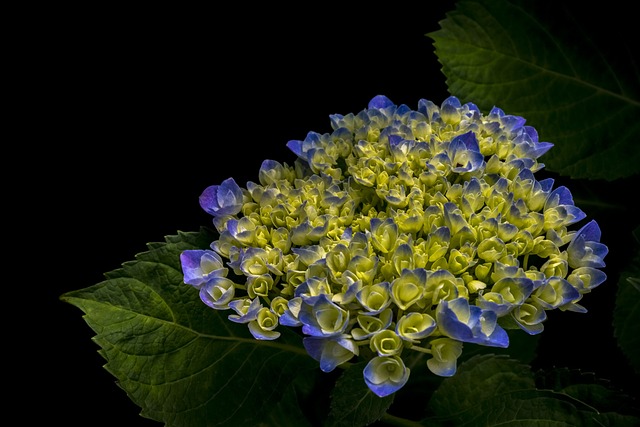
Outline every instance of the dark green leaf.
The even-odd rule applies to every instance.
[[[327,422],[327,427],[355,427],[366,426],[376,421],[382,417],[393,402],[395,394],[381,398],[377,396],[365,385],[363,374],[363,370],[366,365],[365,361],[350,366],[343,373],[337,382],[331,396],[331,403],[329,415]]]
[[[636,416],[613,413],[601,413],[597,409],[567,393],[536,389],[533,375],[527,366],[503,356],[484,355],[475,357],[460,365],[456,375],[443,381],[441,386],[434,394],[429,406],[435,415],[421,421],[423,426],[500,426],[537,427],[550,425],[583,426],[636,426],[639,420]],[[575,394],[585,395],[585,390]]]
[[[633,397],[617,389],[606,379],[599,378],[593,373],[587,372],[583,372],[577,369],[559,368],[555,368],[548,371],[542,371],[536,372],[536,385],[538,389],[549,389],[555,391],[564,393],[597,409],[601,412],[609,412],[633,415],[639,415],[640,411]]]
[[[615,30],[624,29],[624,25],[604,20],[596,21],[603,29],[598,40],[584,35],[593,33],[593,24],[587,19],[576,19],[559,3],[498,0],[482,1],[462,1],[440,22],[441,29],[427,34],[434,42],[436,54],[443,67],[449,91],[463,102],[474,102],[485,112],[497,105],[508,114],[519,115],[538,130],[541,140],[556,144],[542,159],[548,170],[576,178],[612,180],[640,173],[640,151],[636,147],[640,136],[640,78],[631,55],[633,40],[615,36]],[[582,13],[594,21],[600,18],[595,14]]]
[[[443,416],[465,411],[477,406],[478,397],[489,398],[515,390],[530,389],[535,387],[534,377],[528,366],[504,356],[489,355],[475,356],[460,365],[456,374],[452,377],[445,379],[433,395],[429,405],[435,414]]]
[[[476,406],[460,413],[452,412],[447,416],[440,419],[423,421],[423,426],[430,426],[435,425],[469,427],[475,426],[490,427],[504,426],[525,427],[540,427],[553,425],[564,426],[597,427],[607,426],[614,427],[636,427],[640,419],[636,417],[614,413],[600,413],[565,394],[546,390],[515,390],[495,396],[491,399],[484,399],[481,395],[476,397]]]
[[[282,393],[282,397],[278,403],[273,408],[263,420],[262,417],[255,427],[311,427],[312,425],[301,410],[300,397],[300,391],[297,386],[299,382],[312,382],[314,377],[306,373],[297,377],[295,381],[287,385]]]
[[[183,233],[167,238],[167,244],[150,244],[150,251],[136,256],[137,260],[125,263],[122,268],[106,275],[109,279],[94,286],[64,294],[61,299],[82,309],[86,323],[96,332],[94,340],[100,347],[99,353],[107,360],[105,368],[115,376],[132,401],[142,408],[140,415],[175,427],[232,426],[252,424],[267,420],[267,416],[280,400],[291,396],[292,391],[284,396],[283,392],[296,376],[317,368],[317,363],[304,352],[300,336],[288,329],[282,330],[282,336],[276,341],[258,341],[251,336],[246,326],[231,322],[226,318],[229,313],[212,310],[201,302],[196,288],[184,284],[178,256],[183,250],[207,247],[211,240],[203,230],[199,233]]]
[[[618,282],[617,287],[615,306],[613,318],[614,335],[617,340],[618,345],[629,361],[636,374],[640,374],[640,252],[637,246],[633,250],[635,251],[635,255],[630,264],[622,273]]]

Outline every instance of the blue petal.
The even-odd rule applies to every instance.
[[[480,113],[480,111],[479,107],[475,104],[471,102],[468,102],[464,104],[469,110],[474,112],[476,113]]]
[[[293,316],[293,315],[290,311],[286,311],[279,317],[279,322],[281,325],[293,327],[301,326],[302,324],[303,323]]]
[[[608,247],[599,242],[601,235],[600,229],[596,221],[592,220],[575,233],[567,249],[569,265],[574,268],[583,267],[601,268],[605,266],[604,258],[608,253]]]
[[[286,146],[295,154],[299,157],[304,158],[306,161],[306,157],[303,156],[302,147],[302,141],[298,140],[291,140],[287,142]]]
[[[300,311],[302,304],[302,297],[294,297],[289,300],[285,311],[278,320],[281,325],[296,327],[302,325],[302,323],[297,317]]]
[[[439,107],[436,104],[429,100],[424,99],[420,99],[418,103],[418,111],[426,117],[431,121],[435,120],[440,117]]]
[[[280,332],[276,331],[271,331],[262,329],[258,324],[256,320],[249,322],[248,327],[253,337],[258,340],[274,340],[280,337]]]
[[[540,179],[539,183],[541,187],[543,192],[550,192],[553,187],[553,185],[555,182],[553,178],[549,178],[541,180]]]
[[[370,101],[368,105],[368,109],[383,109],[394,105],[392,101],[387,97],[383,95],[378,95],[373,98]]]
[[[468,150],[476,152],[480,152],[479,144],[477,140],[475,132],[470,131],[462,135],[457,136],[451,141],[451,145],[454,146],[454,140],[456,144],[461,142],[464,146]]]
[[[327,339],[326,338],[310,337],[304,337],[303,340],[303,344],[308,354],[317,361],[321,361],[322,352],[326,343]]]
[[[596,221],[593,220],[583,226],[576,234],[577,236],[581,236],[587,241],[599,242],[601,238],[601,231]]]
[[[531,151],[530,152],[531,156],[536,159],[540,157],[552,148],[554,145],[553,143],[545,142],[538,142],[540,143],[536,143],[535,148]]]
[[[226,277],[228,270],[224,265],[220,256],[212,250],[185,250],[180,255],[180,259],[183,275],[183,279],[184,283],[195,287],[199,287],[208,281],[211,277]]]
[[[371,359],[363,371],[365,381],[370,390],[378,396],[383,397],[387,396],[401,389],[407,383],[410,373],[410,369],[405,366],[402,360],[396,356],[380,357],[378,356]],[[402,370],[396,375],[397,379],[390,379],[391,375],[382,376],[378,371],[382,371],[383,375],[398,369]]]
[[[501,121],[507,131],[516,131],[519,129],[521,129],[526,121],[523,117],[512,115],[504,115],[501,117]]]
[[[459,100],[456,96],[450,96],[444,100],[442,104],[441,108],[449,108],[451,107],[456,109],[461,107],[461,104]]]
[[[324,372],[331,372],[338,366],[354,357],[355,354],[358,353],[358,347],[351,340],[343,339],[312,337],[304,337],[303,344],[308,354],[316,360],[320,362],[320,369]]]
[[[440,330],[448,337],[462,341],[469,341],[473,339],[473,334],[469,326],[459,320],[454,311],[449,306],[449,301],[443,299],[438,305],[436,312],[437,323]],[[456,300],[459,301],[466,300],[465,298],[461,297]],[[481,310],[478,307],[477,310]]]
[[[199,294],[202,301],[208,306],[212,308],[225,310],[229,308],[227,303],[231,302],[235,294],[235,290],[234,283],[229,279],[222,277],[214,277],[208,281],[208,282],[201,286]],[[220,293],[217,298],[215,296]]]
[[[495,106],[490,110],[489,115],[492,116],[503,117],[505,114],[503,110]]]
[[[574,203],[571,192],[568,188],[564,186],[560,186],[554,190],[549,194],[545,208],[555,207],[561,205],[574,205]]]
[[[243,203],[243,196],[242,191],[233,178],[228,178],[219,185],[213,185],[206,188],[199,197],[199,203],[203,210],[213,216],[234,215],[241,211]]]
[[[307,335],[318,337],[333,337],[342,335],[348,324],[348,312],[332,302],[326,294],[321,294],[317,296],[304,298],[298,317],[302,324],[302,332]],[[321,326],[317,317],[328,310],[339,311],[343,316],[342,321],[336,330],[330,331],[325,331]]]
[[[229,315],[228,319],[236,323],[248,323],[256,319],[259,311],[262,307],[262,305],[259,298],[254,298],[256,299],[252,300],[246,314],[243,314],[241,308],[239,308],[243,306],[243,300],[239,299],[229,302],[228,306],[236,311],[237,315]]]
[[[494,330],[489,336],[479,335],[473,342],[481,345],[494,347],[507,348],[509,345],[509,337],[506,331],[500,326],[496,325]]]

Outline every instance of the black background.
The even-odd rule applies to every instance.
[[[45,310],[38,312],[35,339],[39,356],[30,372],[36,372],[20,400],[37,400],[39,410],[25,412],[25,421],[40,419],[67,426],[157,426],[161,424],[141,418],[138,410],[107,371],[80,310],[59,300],[60,294],[99,283],[104,275],[147,249],[145,243],[159,241],[179,231],[195,231],[212,219],[199,208],[198,197],[205,187],[233,176],[240,185],[255,178],[264,158],[291,163],[295,158],[284,145],[291,139],[304,139],[308,131],[330,132],[329,114],[359,113],[375,95],[384,94],[396,103],[416,108],[421,97],[440,104],[449,94],[430,39],[424,35],[439,28],[438,22],[454,7],[454,2],[429,2],[419,7],[401,2],[348,10],[338,5],[294,7],[237,5],[224,8],[175,6],[133,7],[55,11],[62,18],[49,23],[38,42],[39,51],[35,59],[38,92],[32,107],[43,119],[31,125],[41,132],[37,172],[42,177],[28,198],[37,199],[28,228],[38,231],[38,239],[29,239],[46,259],[48,272],[36,282],[26,280],[32,292],[37,285],[38,302],[44,302]],[[598,323],[599,316],[610,316],[609,304],[598,305],[598,291],[584,299],[588,315],[565,313],[542,334],[548,342],[557,342],[558,353],[539,363],[598,370],[604,357],[604,374],[621,383],[629,366],[606,335],[610,326]],[[586,338],[581,326],[602,328],[590,354],[572,352],[573,343]],[[608,12],[594,32],[610,27],[631,32],[606,20],[618,15]],[[616,230],[602,228],[607,240]],[[597,12],[581,11],[593,19]]]

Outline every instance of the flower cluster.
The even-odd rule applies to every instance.
[[[532,335],[542,332],[547,310],[586,311],[578,301],[607,278],[601,270],[608,248],[600,242],[600,228],[594,220],[573,231],[569,229],[587,215],[575,205],[568,187],[554,187],[553,179],[537,180],[533,174],[545,166],[536,160],[553,146],[539,141],[537,133],[522,117],[506,114],[496,106],[485,116],[474,103],[462,104],[454,95],[438,106],[429,100],[419,100],[417,112],[379,94],[358,114],[330,115],[332,133],[309,132],[304,140],[289,141],[287,145],[297,157],[293,165],[265,159],[258,173],[259,183],[249,182],[242,189],[232,177],[205,189],[199,199],[201,207],[211,215],[219,236],[207,250],[186,250],[180,255],[185,283],[198,289],[203,303],[216,310],[230,310],[229,321],[245,324],[257,340],[273,340],[280,337],[279,326],[300,328],[305,349],[326,373],[358,357],[368,362],[363,373],[365,384],[379,397],[397,392],[409,380],[411,355],[425,356],[428,369],[438,376],[454,376],[464,343],[505,348],[510,344],[506,329],[521,329]]]

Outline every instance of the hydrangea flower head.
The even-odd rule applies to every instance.
[[[539,160],[554,144],[539,141],[537,131],[521,117],[507,114],[496,106],[485,115],[472,103],[463,103],[452,95],[439,106],[423,98],[415,111],[378,94],[361,113],[330,116],[331,133],[309,132],[303,140],[290,140],[286,145],[297,157],[292,165],[265,159],[258,172],[258,182],[247,182],[243,189],[231,178],[205,189],[199,199],[202,207],[210,216],[219,236],[206,250],[185,250],[180,257],[185,283],[198,289],[203,303],[215,310],[230,311],[229,321],[245,325],[257,340],[277,340],[282,326],[297,329],[305,349],[325,373],[351,361],[366,358],[362,381],[380,398],[400,390],[410,379],[410,370],[405,363],[409,355],[423,354],[426,366],[435,376],[453,376],[465,345],[508,348],[508,328],[533,335],[542,332],[547,310],[587,311],[577,302],[607,279],[602,270],[608,247],[600,242],[601,232],[595,220],[579,225],[587,216],[575,203],[568,187],[555,187],[553,179],[538,180],[535,174],[545,166]]]

